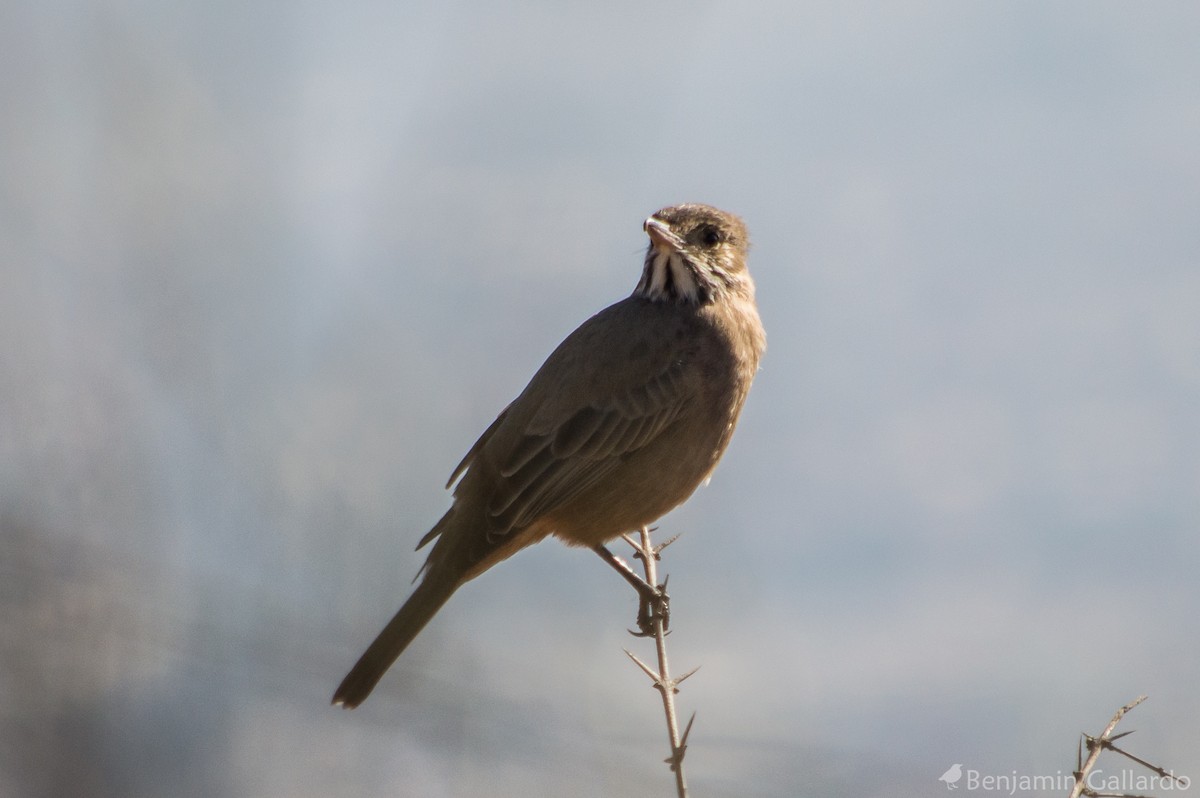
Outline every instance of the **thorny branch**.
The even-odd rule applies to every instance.
[[[1146,700],[1147,696],[1143,695],[1118,710],[1104,730],[1097,738],[1083,733],[1077,755],[1077,767],[1074,772],[1075,784],[1070,794],[1070,798],[1078,798],[1083,795],[1092,798],[1145,798],[1147,797],[1123,793],[1099,792],[1088,785],[1088,777],[1094,768],[1102,752],[1107,750],[1121,755],[1145,767],[1164,779],[1173,781],[1185,789],[1189,786],[1189,779],[1177,777],[1172,773],[1161,767],[1152,764],[1116,746],[1115,741],[1133,733],[1132,731],[1114,735],[1113,733],[1125,714]],[[1083,760],[1083,750],[1086,745],[1088,753],[1086,761]]]
[[[651,528],[643,527],[640,531],[640,541],[629,535],[622,536],[634,549],[634,556],[642,561],[647,583],[655,588],[654,596],[642,595],[643,605],[639,615],[640,636],[653,636],[655,640],[658,665],[657,671],[626,649],[625,652],[650,678],[662,698],[672,756],[665,759],[675,776],[678,798],[686,798],[688,793],[683,765],[689,735],[695,718],[693,714],[681,736],[677,719],[674,699],[679,684],[696,672],[696,668],[675,679],[670,676],[666,643],[668,619],[668,600],[666,592],[666,580],[660,585],[657,580],[657,565],[661,551],[675,541],[674,537],[655,547],[651,540]]]

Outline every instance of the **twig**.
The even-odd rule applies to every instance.
[[[1087,780],[1103,751],[1108,750],[1121,755],[1145,767],[1165,779],[1169,779],[1186,788],[1189,783],[1187,779],[1180,778],[1163,768],[1152,764],[1116,746],[1115,741],[1133,733],[1132,731],[1114,735],[1113,733],[1125,714],[1147,699],[1144,694],[1118,710],[1102,733],[1097,738],[1083,733],[1077,755],[1077,768],[1074,773],[1075,783],[1069,798],[1078,798],[1082,795],[1091,798],[1144,798],[1144,796],[1134,796],[1124,793],[1099,792],[1088,786]],[[1088,758],[1083,762],[1083,749],[1085,745],[1088,751]]]
[[[688,794],[683,765],[688,739],[695,717],[694,712],[681,736],[679,730],[674,697],[678,690],[678,685],[698,670],[694,669],[677,678],[670,677],[666,644],[667,628],[667,602],[665,579],[663,585],[658,585],[656,564],[662,550],[677,538],[672,538],[654,548],[651,541],[651,529],[644,527],[640,530],[640,542],[627,535],[623,538],[635,549],[635,556],[642,560],[648,585],[657,587],[657,595],[650,605],[649,623],[656,645],[658,668],[654,669],[626,649],[625,653],[649,676],[662,698],[672,756],[665,759],[675,776],[678,798],[686,798]]]
[[[1137,763],[1150,770],[1162,778],[1171,780],[1185,789],[1189,786],[1189,781],[1185,778],[1178,777],[1164,768],[1152,764],[1118,747],[1111,742],[1115,740],[1132,733],[1132,731],[1121,735],[1117,735],[1111,739],[1106,743],[1102,743],[1103,747],[1127,758]]]
[[[1100,736],[1096,738],[1084,735],[1088,742],[1089,755],[1086,761],[1081,764],[1077,764],[1078,769],[1074,772],[1075,784],[1068,798],[1078,798],[1083,794],[1090,791],[1087,785],[1087,778],[1094,767],[1103,749],[1103,743],[1109,741],[1113,732],[1125,714],[1144,701],[1147,696],[1143,695],[1118,710]],[[1100,745],[1093,744],[1099,740]]]

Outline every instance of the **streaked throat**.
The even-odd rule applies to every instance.
[[[710,298],[708,288],[700,284],[695,267],[678,251],[660,249],[656,247],[649,250],[646,257],[643,273],[634,293],[652,301],[669,301],[683,303],[697,304]]]

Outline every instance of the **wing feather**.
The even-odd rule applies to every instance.
[[[557,461],[548,447],[543,447],[536,456],[526,462],[524,466],[504,480],[501,490],[495,491],[490,497],[487,508],[489,515],[496,517],[500,516],[534,484],[556,465]]]
[[[629,425],[630,419],[616,412],[610,411],[605,414],[603,423],[598,427],[592,436],[579,447],[577,457],[585,461],[596,460],[606,443],[615,437],[619,437],[620,433]]]
[[[488,442],[503,422],[512,406],[511,402],[497,417],[477,440],[455,468],[446,484],[447,490],[466,471],[480,451]]]
[[[520,438],[512,445],[507,456],[501,456],[498,464],[501,477],[488,501],[488,511],[494,522],[489,536],[502,535],[525,526],[591,488],[615,468],[630,453],[645,446],[675,420],[696,391],[684,374],[684,363],[673,362],[649,380],[565,413],[560,406],[556,419],[545,406],[532,415]]]
[[[549,437],[544,435],[527,435],[521,439],[500,469],[501,476],[505,478],[511,477],[520,471],[532,460],[540,454],[550,441]]]
[[[579,454],[582,448],[595,438],[601,427],[611,422],[611,418],[599,409],[588,406],[576,413],[556,430],[550,445],[554,456],[563,459]]]
[[[619,436],[615,435],[606,443],[611,450],[620,452],[631,451],[637,448],[633,444],[650,421],[650,417],[642,417],[632,419],[624,425]]]
[[[569,501],[597,483],[620,463],[616,460],[594,461],[586,469],[562,469],[547,474],[547,479],[540,490],[524,492],[504,513],[496,517],[497,527],[489,533],[489,537],[496,537],[526,526],[548,511]]]

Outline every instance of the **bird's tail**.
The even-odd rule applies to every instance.
[[[341,683],[333,695],[332,704],[355,708],[367,698],[384,674],[434,615],[447,601],[460,584],[459,580],[446,577],[435,570],[426,573],[425,577],[402,607],[367,649]]]

